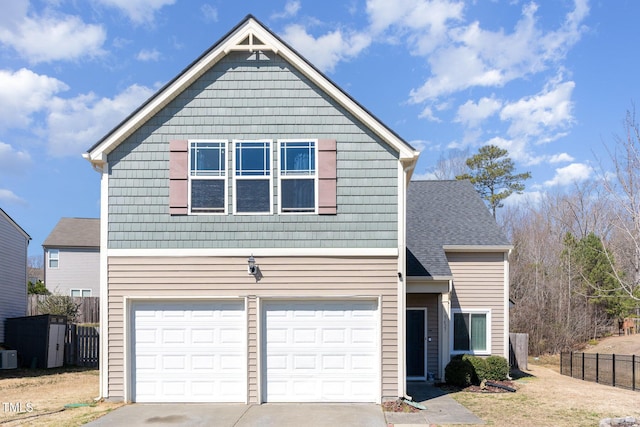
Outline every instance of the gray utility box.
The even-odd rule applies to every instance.
[[[17,350],[0,350],[0,369],[13,369],[17,368]]]
[[[11,318],[5,320],[5,344],[9,347],[18,351],[18,363],[21,367],[40,368],[62,367],[64,363],[64,348],[67,320],[65,316],[47,314],[43,315]]]

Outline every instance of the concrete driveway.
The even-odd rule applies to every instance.
[[[154,427],[178,426],[247,427],[285,427],[289,426],[320,427],[358,426],[365,427],[388,427],[380,405],[372,404],[294,404],[290,403],[284,404],[271,403],[259,405],[229,404],[132,404],[124,406],[86,425],[90,427],[135,426]]]

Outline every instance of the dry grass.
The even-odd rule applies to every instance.
[[[633,416],[640,419],[640,392],[627,390],[579,380],[559,374],[559,356],[554,356],[543,356],[529,361],[529,370],[525,373],[530,375],[517,380],[516,385],[518,389],[516,393],[487,394],[463,392],[455,393],[451,396],[492,426],[521,426],[525,427],[542,426],[568,427],[597,425],[602,418]]]
[[[121,404],[106,402],[95,402],[94,398],[98,396],[99,378],[97,369],[87,369],[70,368],[66,369],[0,371],[0,423],[1,427],[26,426],[80,426],[112,410]],[[87,406],[64,408],[70,404],[86,404]],[[21,412],[15,412],[19,408]]]

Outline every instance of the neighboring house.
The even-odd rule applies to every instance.
[[[407,319],[407,376],[412,379],[422,379],[428,374],[444,379],[444,369],[451,355],[469,353],[479,355],[499,355],[509,359],[509,301],[508,297],[509,283],[508,255],[512,247],[498,226],[483,201],[469,181],[413,181],[409,187],[407,198]]]
[[[258,21],[250,15],[92,147],[84,156],[101,174],[101,395],[108,399],[143,402],[378,402],[406,395],[405,344],[407,187],[419,153]],[[436,288],[424,277],[426,297],[425,305],[441,299],[442,327],[448,332],[449,288]],[[437,363],[442,366],[449,360],[445,351]]]
[[[93,218],[61,218],[54,228],[42,244],[44,251],[44,282],[47,289],[53,293],[78,297],[100,296],[100,220]]]
[[[4,342],[4,323],[7,318],[26,316],[27,312],[27,251],[29,242],[31,238],[4,210],[0,209],[0,291],[1,295],[0,302],[0,343]]]

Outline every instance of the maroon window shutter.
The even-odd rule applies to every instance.
[[[330,139],[318,139],[318,164],[319,184],[318,186],[319,214],[333,215],[337,214],[337,175],[336,171],[337,159],[336,140]]]
[[[170,140],[169,173],[169,206],[171,215],[188,215],[188,140]]]

